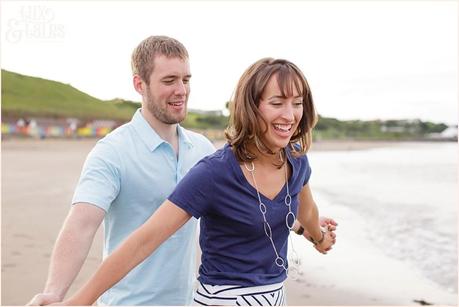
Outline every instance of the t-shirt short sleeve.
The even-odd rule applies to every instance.
[[[120,160],[117,153],[114,148],[107,144],[100,142],[96,144],[96,145],[88,155],[83,167],[77,187],[76,187],[72,202],[74,204],[83,202],[92,204],[106,211],[108,210],[111,204],[118,194],[120,189]]]
[[[303,186],[307,184],[308,184],[311,174],[312,170],[311,169],[307,155],[304,155],[302,158],[302,163],[301,170],[303,171],[302,174],[304,177],[303,182]]]
[[[178,184],[168,199],[170,201],[196,218],[198,218],[204,215],[208,212],[212,196],[211,187],[213,183],[211,166],[208,160],[205,158],[200,161],[192,168],[189,171],[185,176]]]

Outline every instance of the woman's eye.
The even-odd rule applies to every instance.
[[[302,106],[303,104],[303,102],[297,102],[293,104],[297,106]]]

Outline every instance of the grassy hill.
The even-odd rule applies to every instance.
[[[115,99],[107,101],[103,101],[78,90],[70,85],[58,82],[35,77],[31,77],[8,71],[2,69],[2,116],[11,118],[30,117],[75,118],[88,120],[95,119],[109,119],[122,121],[126,121],[130,120],[133,114],[140,104],[130,101],[119,99]],[[182,125],[188,128],[199,129],[224,129],[227,124],[228,118],[224,116],[212,116],[190,112]]]
[[[2,115],[8,117],[44,117],[63,118],[67,117],[85,119],[111,119],[123,121],[129,120],[134,112],[139,107],[138,103],[117,99],[107,101],[103,101],[78,90],[70,85],[59,82],[33,77],[23,75],[8,71],[2,69]]]

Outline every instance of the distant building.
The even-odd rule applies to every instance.
[[[390,132],[401,133],[406,132],[406,128],[405,127],[397,126],[381,126],[381,132]]]
[[[92,126],[98,128],[102,127],[106,127],[112,129],[116,127],[117,126],[117,122],[113,120],[95,120],[91,122],[91,124]]]
[[[431,139],[440,140],[457,140],[458,138],[458,127],[457,125],[454,125],[450,126],[446,129],[440,133],[432,133],[427,136]]]
[[[192,109],[188,109],[189,112],[198,114],[203,115],[220,116],[224,115],[223,114],[222,110],[206,110]]]
[[[1,126],[1,130],[2,136],[15,136],[41,138],[54,137],[103,137],[119,125],[119,123],[113,120],[97,120],[85,121],[74,118],[29,118],[25,119],[21,118],[16,121],[12,120],[2,121]]]

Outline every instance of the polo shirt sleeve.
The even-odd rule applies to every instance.
[[[113,147],[103,142],[98,142],[88,155],[83,167],[78,184],[75,191],[72,201],[72,205],[83,202],[92,204],[106,211],[108,210],[111,204],[118,194],[120,190],[120,160],[118,154]]]
[[[311,174],[312,170],[311,169],[307,155],[304,155],[302,158],[301,168],[303,176],[304,176],[303,182],[303,186],[307,184],[308,184]]]
[[[212,169],[210,164],[206,159],[202,159],[192,168],[178,184],[168,199],[170,201],[196,218],[198,218],[204,215],[208,212],[212,196],[212,186],[213,182],[212,175]]]
[[[207,139],[206,138],[206,143],[207,147],[205,155],[207,156],[208,155],[213,154],[216,150],[216,149],[213,143],[211,142]]]
[[[204,136],[200,135],[198,135],[199,137],[198,142],[199,146],[196,146],[201,150],[203,158],[204,157],[213,154],[216,150],[216,149],[213,143]]]

